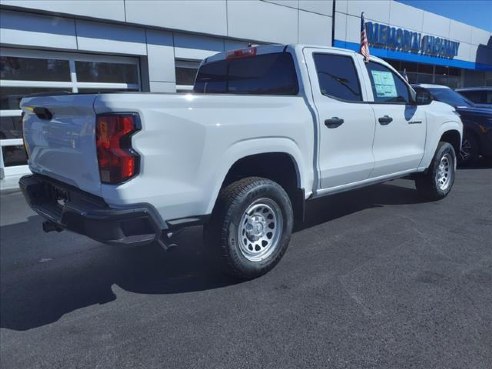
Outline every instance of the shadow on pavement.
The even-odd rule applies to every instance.
[[[7,271],[2,268],[0,310],[0,327],[18,330],[26,330],[55,322],[66,313],[95,304],[103,304],[117,299],[111,287],[116,285],[127,291],[145,294],[170,294],[214,289],[234,284],[238,282],[220,273],[218,263],[205,252],[202,242],[201,229],[196,227],[183,232],[179,237],[183,239],[182,246],[166,252],[154,245],[126,249],[113,246],[102,245],[87,239],[87,248],[67,254],[62,250],[70,241],[59,242],[53,238],[63,237],[79,241],[82,236],[66,233],[49,235],[58,245],[49,255],[50,261],[33,260],[31,264],[20,269]],[[39,226],[41,222],[38,216],[32,216],[28,222],[2,227],[2,239],[6,239],[11,234],[22,232],[42,232]],[[16,244],[19,253],[24,248],[40,248],[46,246],[36,240],[34,235],[32,244]],[[9,246],[16,240],[11,240],[2,243],[2,249]]]
[[[235,284],[239,282],[220,273],[220,266],[203,244],[201,227],[193,227],[180,234],[177,240],[180,246],[166,253],[156,246],[125,249],[112,246],[105,246],[73,234],[66,232],[59,235],[44,235],[40,229],[41,217],[33,216],[26,222],[5,226],[0,229],[2,242],[2,261],[0,313],[0,327],[16,330],[27,330],[55,322],[69,312],[96,304],[103,304],[117,299],[111,288],[114,284],[126,291],[142,294],[173,294],[214,289]],[[414,189],[384,184],[308,202],[305,223],[298,229],[304,229],[369,208],[390,205],[412,204],[422,202]],[[31,256],[44,247],[49,249],[51,261],[43,262]],[[19,234],[35,234],[19,241]],[[21,260],[25,254],[31,255],[29,261]],[[17,258],[25,265],[18,267]],[[66,247],[72,247],[68,253]]]
[[[413,181],[406,181],[410,187],[404,187],[388,183],[371,186],[357,190],[350,191],[306,202],[306,209],[305,220],[303,224],[296,226],[296,232],[334,219],[366,209],[391,205],[400,205],[421,203],[428,201],[419,196],[413,185]]]
[[[492,159],[490,158],[486,158],[482,157],[475,163],[474,163],[467,165],[462,165],[458,167],[459,170],[478,169],[487,169],[492,168]]]

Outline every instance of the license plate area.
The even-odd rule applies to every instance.
[[[70,192],[62,188],[57,186],[50,183],[45,183],[45,191],[50,203],[58,208],[60,212],[65,205],[65,204],[70,201]]]

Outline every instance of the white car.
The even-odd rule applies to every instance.
[[[344,49],[298,45],[255,47],[218,54],[202,61],[192,94],[125,93],[81,95],[74,94],[27,97],[20,102],[24,115],[24,134],[32,175],[21,178],[20,185],[30,206],[46,219],[44,231],[68,229],[102,242],[135,245],[157,242],[165,248],[173,243],[172,233],[187,225],[204,224],[207,244],[218,251],[226,271],[240,278],[253,278],[265,273],[278,263],[288,246],[294,220],[303,221],[305,201],[405,176],[415,178],[417,190],[429,199],[437,200],[446,196],[452,188],[455,176],[456,154],[460,149],[462,125],[459,117],[449,105],[425,99],[417,100],[415,92],[390,65],[375,57],[366,64],[361,55]]]

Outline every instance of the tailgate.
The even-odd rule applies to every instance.
[[[99,196],[101,187],[98,167],[95,137],[95,125],[96,117],[93,107],[94,101],[97,95],[83,95],[73,94],[70,95],[25,97],[21,102],[21,107],[24,113],[24,139],[29,152],[29,166],[33,172],[49,176]]]

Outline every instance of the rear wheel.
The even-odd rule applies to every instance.
[[[281,186],[270,180],[257,177],[248,177],[231,184],[221,191],[210,223],[205,230],[207,243],[216,249],[227,273],[241,279],[250,279],[255,278],[267,272],[277,264],[285,252],[289,242],[293,224],[293,212],[289,197]]]
[[[447,196],[451,189],[454,183],[456,166],[456,155],[453,146],[446,142],[440,142],[430,165],[428,169],[417,177],[415,181],[416,187],[419,193],[426,198],[432,200],[438,200]]]

